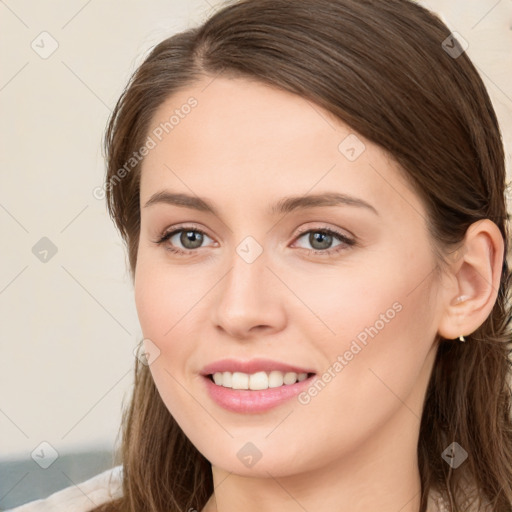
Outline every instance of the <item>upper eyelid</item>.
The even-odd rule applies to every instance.
[[[316,226],[311,227],[299,228],[296,235],[301,235],[310,231],[331,231],[338,234],[344,234],[342,233],[336,233],[339,231],[346,231],[347,235],[344,236],[355,238],[355,236],[346,229],[329,227],[329,226],[322,225],[314,227]],[[201,232],[212,238],[208,233],[206,229],[192,223],[193,224],[178,225],[170,228],[163,231],[161,236],[165,236],[169,234],[174,234],[177,232],[184,230],[196,230]]]
[[[340,228],[334,228],[327,226],[320,226],[316,227],[299,228],[296,237],[300,236],[311,231],[326,231],[333,232],[334,234],[355,240],[356,237],[350,232],[348,230]],[[343,231],[346,232],[347,233],[343,233]]]
[[[161,236],[165,236],[173,234],[176,234],[176,232],[185,231],[185,230],[198,231],[203,233],[209,236],[206,229],[205,229],[198,225],[196,225],[192,223],[193,224],[188,224],[175,226],[170,228],[163,231]]]

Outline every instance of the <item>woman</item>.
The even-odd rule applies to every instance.
[[[156,46],[132,78],[114,110],[106,134],[107,177],[105,187],[109,210],[127,246],[138,314],[144,338],[136,365],[133,398],[123,420],[122,492],[109,493],[104,475],[94,484],[105,492],[95,502],[97,511],[283,511],[310,510],[363,511],[512,510],[512,428],[511,421],[508,239],[504,155],[497,120],[486,89],[460,43],[434,14],[408,0],[239,0],[224,7],[198,28],[175,35]],[[92,510],[91,502],[76,509]]]

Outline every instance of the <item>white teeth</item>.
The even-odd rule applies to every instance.
[[[234,389],[249,389],[249,376],[250,375],[239,372],[234,372],[232,375],[232,386],[230,386]]]
[[[274,371],[267,373],[262,371],[252,374],[248,374],[241,372],[232,372],[218,372],[213,374],[213,380],[217,385],[234,389],[240,389],[261,390],[294,384],[298,381],[304,381],[307,377],[307,373],[302,373]]]
[[[297,374],[293,372],[289,372],[284,374],[284,384],[288,385],[293,384],[297,381]]]
[[[268,377],[265,372],[261,371],[250,375],[249,378],[248,388],[252,390],[262,390],[268,388]]]
[[[268,387],[270,388],[279,387],[283,385],[284,381],[284,377],[282,372],[278,371],[271,371],[268,378]]]
[[[232,376],[231,372],[224,372],[222,373],[218,374],[222,376],[220,384],[226,387],[232,387]]]

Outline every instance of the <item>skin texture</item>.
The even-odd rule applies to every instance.
[[[417,195],[408,187],[397,166],[382,149],[356,134],[366,149],[352,162],[338,146],[353,130],[324,110],[301,97],[250,80],[208,77],[169,98],[156,113],[151,126],[156,128],[193,96],[198,103],[144,158],[141,179],[141,230],[135,280],[135,301],[144,338],[151,340],[148,351],[160,351],[149,367],[162,399],[186,435],[212,465],[215,490],[204,512],[316,510],[402,512],[418,511],[420,486],[416,449],[424,397],[435,355],[437,335],[452,339],[475,330],[488,317],[496,298],[504,243],[496,225],[487,219],[470,227],[463,248],[453,255],[450,271],[441,278],[434,273],[436,262],[427,230],[425,210]],[[344,354],[362,331],[378,324],[377,331],[306,405],[294,398],[264,413],[240,414],[225,410],[209,399],[200,372],[206,364],[228,357],[244,360],[263,357],[312,369],[320,376]],[[282,197],[322,192],[344,192],[370,203],[377,211],[355,206],[324,206],[270,216],[266,210]],[[218,215],[168,204],[143,205],[161,189],[206,198],[218,211]],[[350,247],[333,236],[330,257],[298,229],[334,229],[357,242]],[[195,225],[207,234],[197,250],[181,244],[179,233],[162,245],[154,243],[165,231]],[[252,236],[264,252],[249,264],[235,250],[247,236]],[[255,465],[246,467],[236,454],[249,441],[263,454]],[[173,245],[190,253],[179,256],[165,249]]]

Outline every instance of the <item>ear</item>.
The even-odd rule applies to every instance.
[[[504,255],[504,241],[500,231],[496,224],[489,219],[483,219],[472,224],[467,230],[462,247],[457,251],[458,255],[451,267],[451,285],[444,290],[443,298],[444,304],[437,333],[445,339],[455,339],[462,335],[469,335],[482,325],[491,312],[497,298],[501,275]]]

